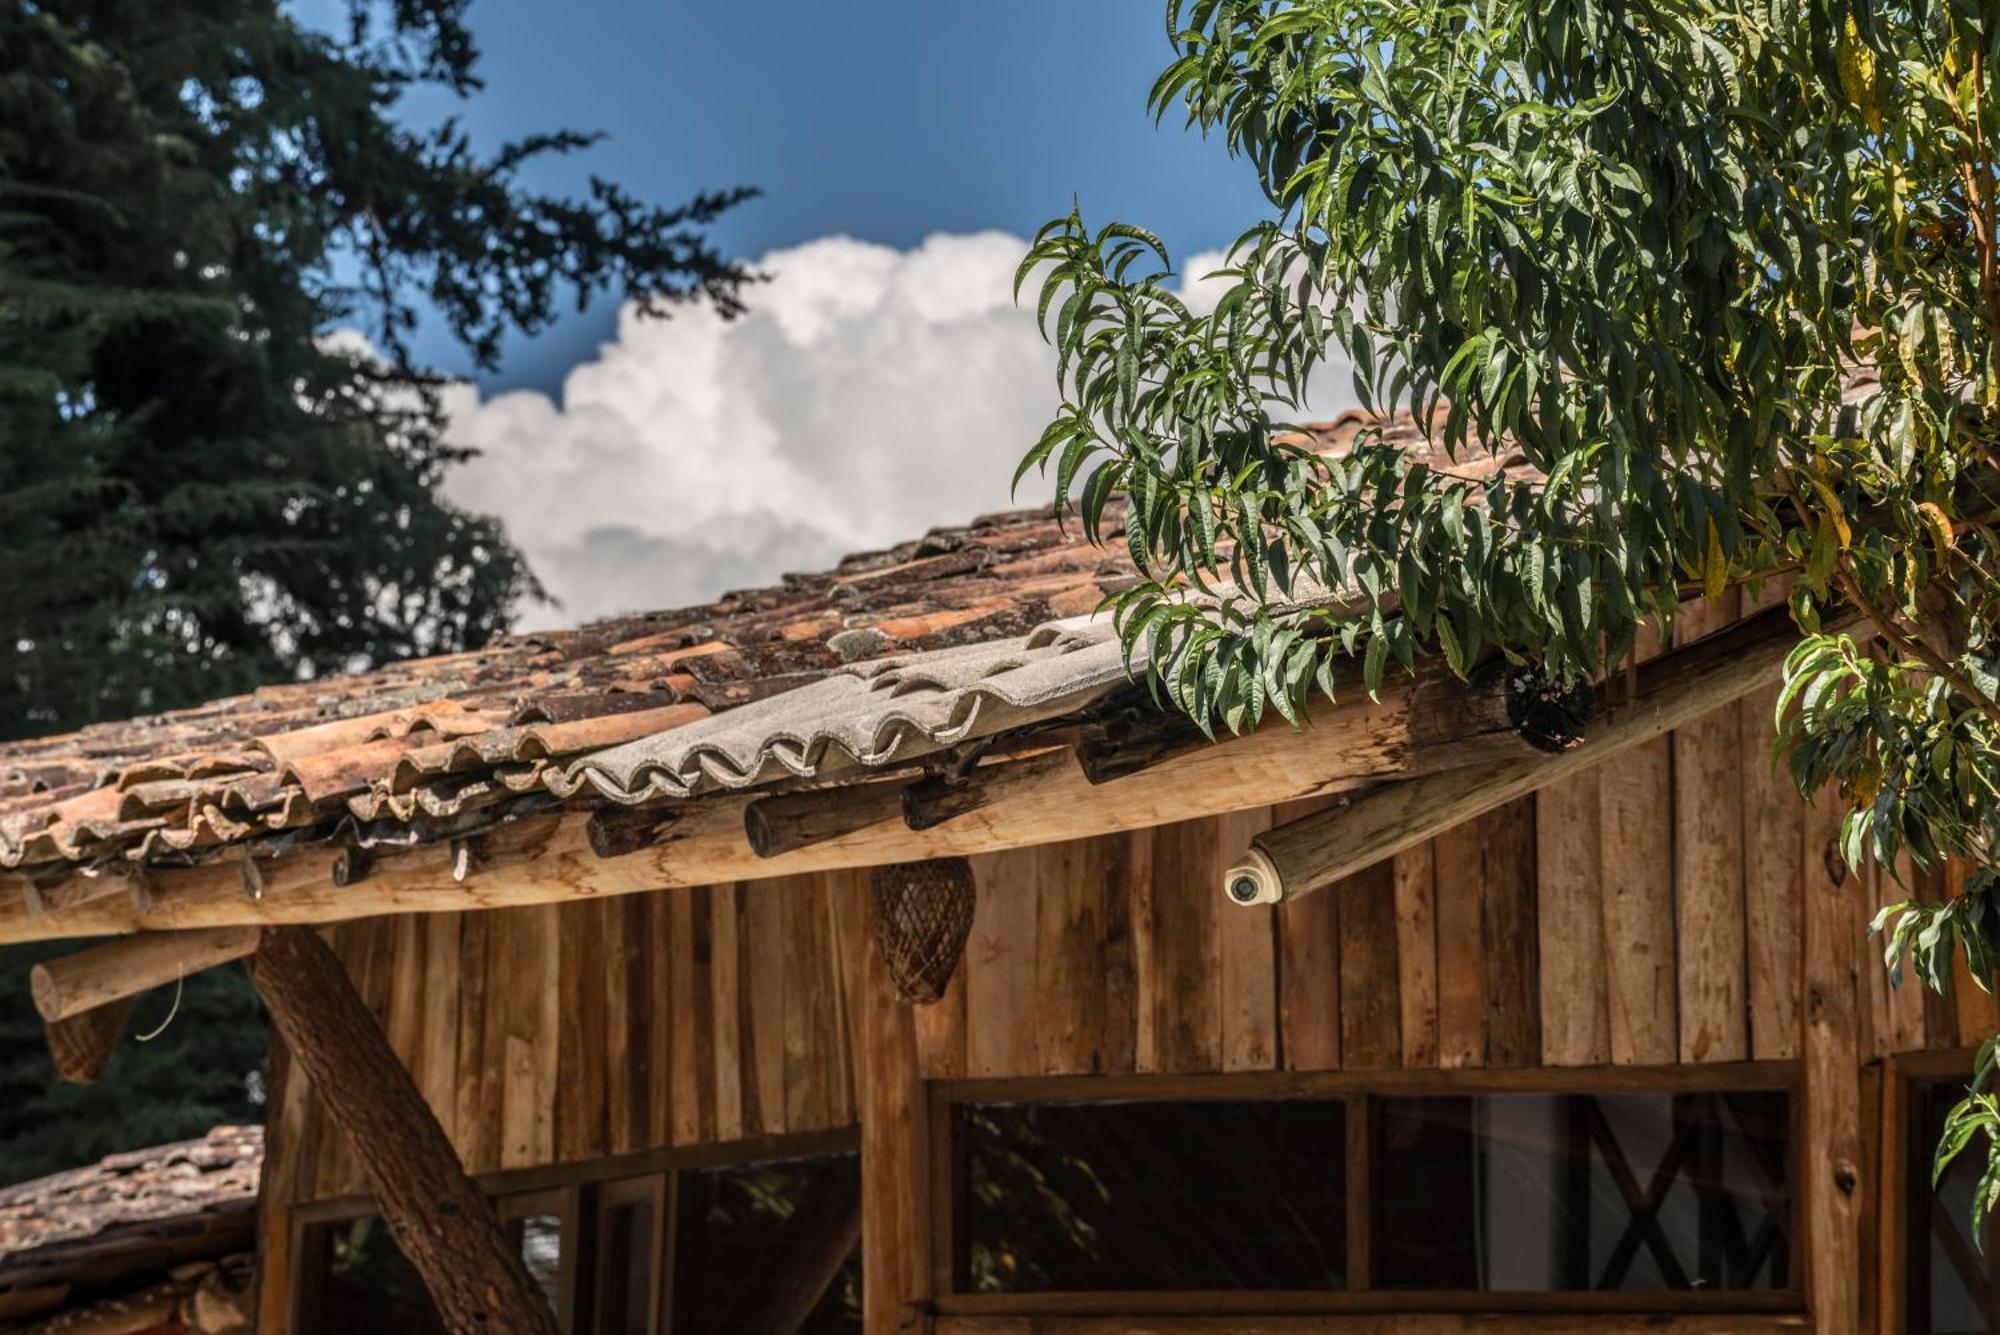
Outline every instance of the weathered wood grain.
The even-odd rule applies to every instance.
[[[1596,770],[1600,781],[1604,935],[1611,1052],[1613,1063],[1650,1065],[1674,1062],[1678,1057],[1677,966],[1675,959],[1671,806],[1671,753],[1665,738],[1642,745]]]
[[[1582,771],[1542,789],[1536,796],[1538,943],[1543,1062],[1559,1066],[1605,1065],[1611,1058],[1610,1020],[1607,990],[1602,883],[1603,853],[1600,782],[1596,771]]]

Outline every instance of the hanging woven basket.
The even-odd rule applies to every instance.
[[[956,857],[875,868],[871,881],[874,927],[886,966],[899,996],[908,1002],[926,1006],[941,999],[963,954],[974,917],[976,885],[967,859]]]

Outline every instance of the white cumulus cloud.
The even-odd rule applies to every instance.
[[[773,279],[749,291],[751,313],[729,322],[696,308],[656,321],[622,311],[614,339],[566,376],[559,402],[534,391],[483,397],[470,385],[447,391],[448,438],[482,453],[447,477],[446,495],[468,509],[498,515],[561,607],[528,609],[526,625],[572,623],[623,611],[686,605],[771,581],[786,570],[822,568],[849,551],[885,545],[1007,505],[1013,468],[1058,404],[1052,354],[1010,290],[1025,241],[992,232],[934,236],[907,253],[838,236],[771,253],[756,264]],[[1024,480],[1020,503],[1046,500],[1045,480]],[[1199,257],[1189,272],[1202,272],[1220,257]]]

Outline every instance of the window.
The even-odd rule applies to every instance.
[[[859,1156],[837,1152],[749,1163],[673,1166],[634,1171],[652,1156],[531,1173],[544,1184],[558,1175],[566,1180],[530,1192],[496,1193],[496,1212],[532,1277],[572,1335],[747,1335],[779,1328],[803,1335],[860,1335]],[[351,1213],[308,1224],[301,1237],[292,1327],[306,1335],[341,1335],[362,1329],[382,1335],[440,1335],[444,1328],[419,1277],[378,1216]]]
[[[938,1240],[949,1260],[951,1311],[1007,1313],[1009,1295],[1038,1295],[1033,1311],[1118,1311],[1120,1292],[1207,1293],[1202,1310],[1426,1310],[1440,1303],[1521,1310],[1801,1310],[1793,1231],[1790,1064],[1620,1072],[1617,1091],[1561,1087],[1585,1076],[1552,1070],[1464,1073],[1445,1088],[1433,1077],[1290,1076],[1088,1077],[1037,1082],[1037,1102],[1006,1102],[1007,1082],[956,1081],[937,1090],[939,1134],[949,1135],[950,1204]]]
[[[1909,1329],[1941,1335],[1991,1335],[2000,1331],[2000,1286],[1996,1286],[1995,1246],[2000,1244],[2000,1231],[1989,1216],[1975,1238],[1971,1205],[1975,1188],[1987,1158],[1978,1140],[1951,1164],[1933,1192],[1930,1188],[1930,1164],[1948,1113],[1964,1093],[1969,1073],[1945,1079],[1917,1081],[1912,1086],[1908,1183],[1909,1199]]]
[[[1373,1132],[1376,1285],[1385,1289],[1721,1291],[1789,1288],[1788,1101],[1781,1092],[1530,1094],[1378,1099]]]
[[[369,1331],[387,1335],[443,1335],[445,1328],[419,1275],[402,1254],[386,1222],[371,1214],[312,1226],[306,1234],[308,1251],[316,1258],[311,1272],[317,1280],[309,1294],[300,1294],[299,1307],[308,1314],[313,1329],[326,1332]]]
[[[957,1150],[964,1187],[958,1285],[962,1290],[992,1292],[1171,1289],[1309,1289],[1345,1286],[1345,1104],[1338,1100],[1078,1103],[1074,1104],[967,1104],[957,1111]]]

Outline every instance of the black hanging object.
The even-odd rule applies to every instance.
[[[1521,668],[1508,673],[1506,697],[1509,722],[1528,744],[1544,752],[1561,753],[1581,743],[1596,707],[1596,692],[1589,681],[1580,677],[1568,682],[1558,681],[1537,669]]]

